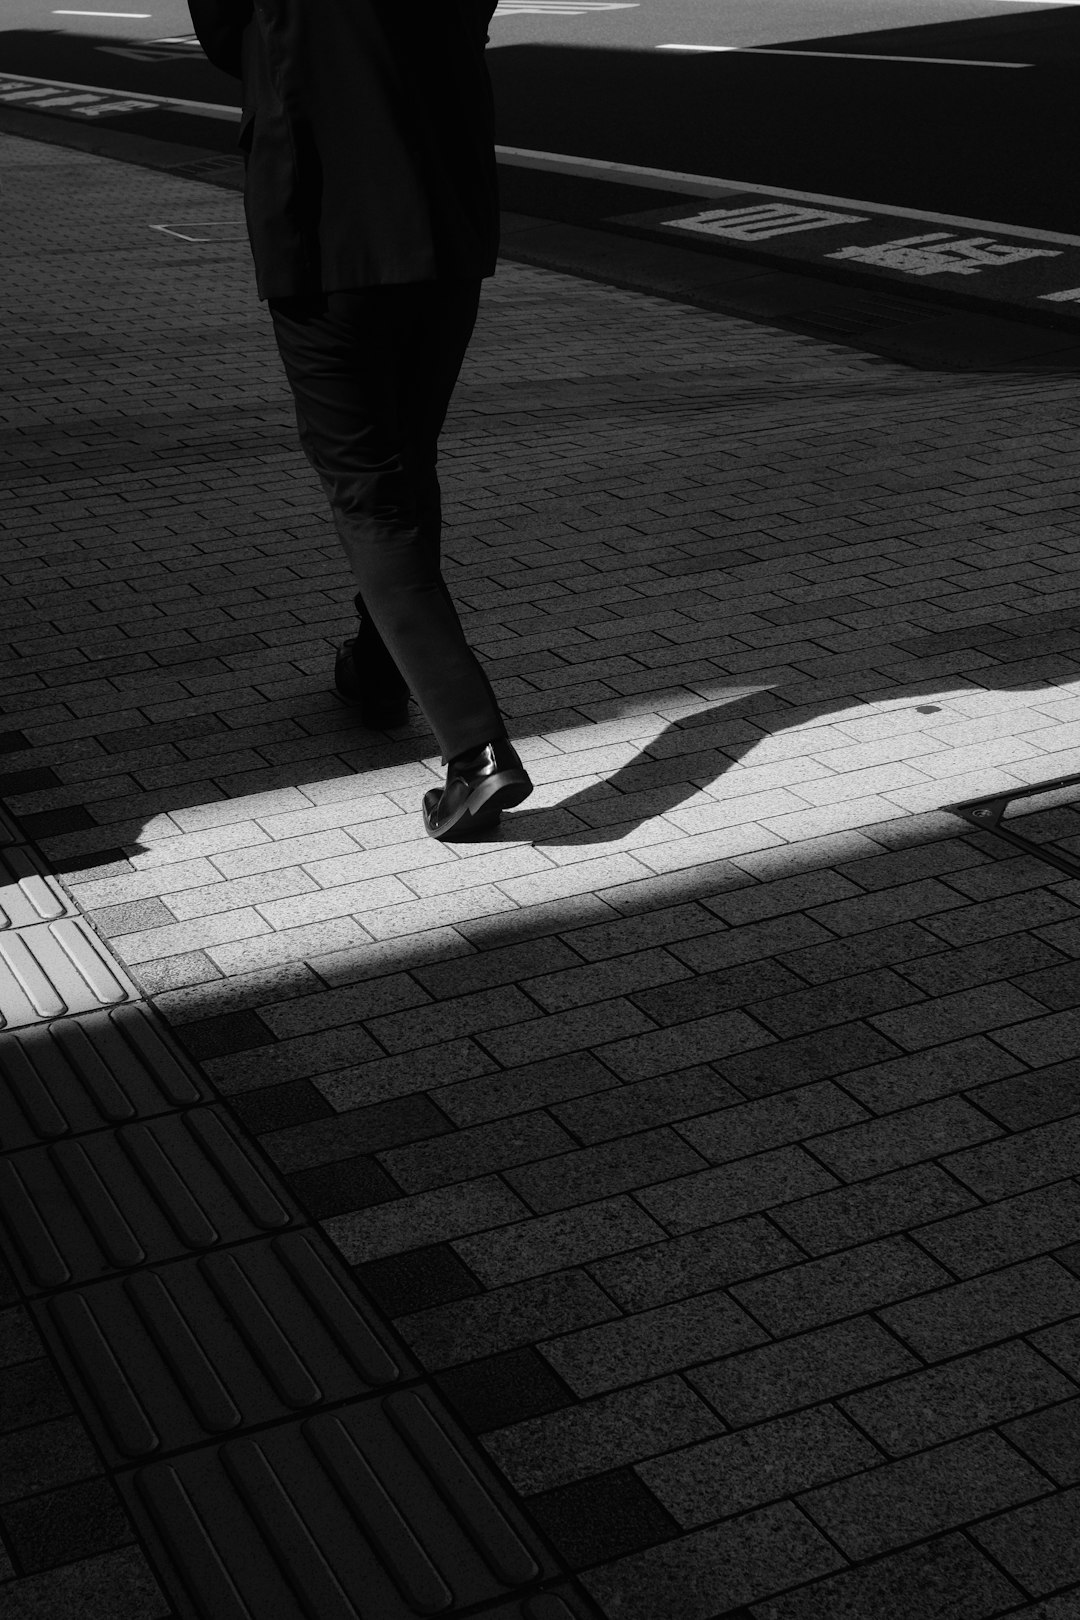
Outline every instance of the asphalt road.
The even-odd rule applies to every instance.
[[[489,50],[501,144],[714,176],[747,186],[766,185],[1075,233],[1080,232],[1080,192],[1075,179],[1078,139],[1075,79],[1080,45],[1080,7],[1037,0],[721,0],[501,0]],[[236,103],[238,87],[200,57],[183,0],[151,0],[104,15],[89,7],[50,8],[36,0],[5,0],[0,71],[217,103]],[[232,126],[177,116],[163,135],[228,150],[235,136]]]

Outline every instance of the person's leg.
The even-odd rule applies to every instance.
[[[439,567],[438,487],[434,461],[438,435],[474,322],[478,286],[450,295],[433,283],[368,289],[309,298],[270,301],[275,333],[296,404],[301,441],[328,494],[335,524],[355,577],[363,613],[369,615],[395,666],[418,700],[448,761],[506,734],[488,679],[468,646]]]

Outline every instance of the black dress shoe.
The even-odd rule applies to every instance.
[[[520,804],[533,790],[533,785],[511,743],[504,737],[488,743],[466,755],[457,756],[449,762],[445,788],[429,790],[424,796],[422,813],[428,835],[440,840],[465,839],[491,830],[499,821],[502,810]]]
[[[336,692],[343,701],[359,710],[362,723],[368,728],[386,730],[407,725],[409,720],[409,692],[395,669],[388,682],[385,669],[378,672],[379,680],[374,670],[364,670],[362,653],[357,665],[357,638],[342,644],[336,656],[334,678]]]

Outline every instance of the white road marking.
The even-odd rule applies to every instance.
[[[1070,302],[1080,302],[1080,287],[1040,295],[1041,301]]]
[[[638,9],[639,0],[500,0],[494,17],[509,15],[535,15],[572,16],[626,9]]]
[[[846,60],[909,63],[1016,69],[1030,68],[1035,64],[986,60],[948,59],[866,53],[793,50],[781,47],[748,47],[716,45],[661,44],[655,49],[694,53],[720,53],[755,54],[776,57],[808,57]]]
[[[895,270],[917,276],[949,274],[974,275],[984,270],[1038,258],[1061,256],[1061,250],[1025,248],[998,242],[984,236],[962,239],[940,232],[909,237],[871,246],[850,246],[824,256],[830,259],[852,261]]]
[[[161,96],[123,92],[61,81],[0,73],[0,102],[19,101],[42,106],[53,92],[78,92],[80,97],[98,98],[97,103],[73,108],[83,116],[99,116],[104,113],[159,108],[183,111],[201,116],[239,123],[241,115],[240,107],[205,103]]]
[[[816,230],[826,225],[864,223],[867,217],[852,214],[778,203],[766,203],[731,209],[711,210],[698,215],[661,222],[682,229],[691,229],[731,240],[757,241],[808,230]]]
[[[85,16],[99,18],[110,18],[130,20],[149,20],[152,14],[143,14],[96,11],[72,10],[54,10],[52,15]]]
[[[1080,247],[1080,236],[991,221],[834,196],[729,179],[521,148],[496,146],[497,158],[512,165],[586,177],[624,180],[642,188],[686,193],[698,197],[726,197],[749,194],[855,210],[976,231],[986,231],[1037,241]]]
[[[149,228],[193,243],[215,243],[231,241],[248,241],[244,219],[178,222],[172,225],[158,224],[151,224]],[[205,231],[209,229],[213,233],[224,231],[230,234],[193,235],[192,231]]]

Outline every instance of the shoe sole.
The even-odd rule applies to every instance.
[[[503,810],[517,806],[533,792],[533,782],[521,773],[514,771],[498,773],[479,786],[464,802],[453,817],[436,829],[430,824],[427,814],[427,800],[433,794],[436,802],[441,795],[441,790],[432,789],[425,797],[425,828],[429,835],[440,841],[466,839],[488,831],[498,824]]]

